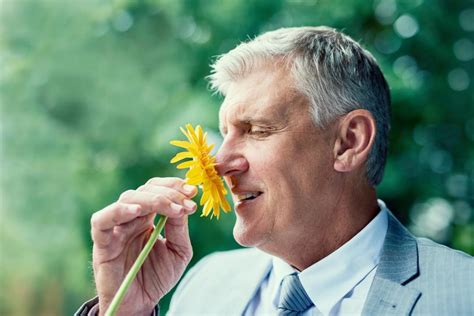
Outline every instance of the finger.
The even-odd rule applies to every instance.
[[[118,237],[119,240],[124,241],[130,240],[130,236],[132,238],[139,235],[152,228],[153,228],[153,222],[156,214],[150,214],[145,216],[138,218],[130,222],[117,226],[113,228],[114,233],[114,237]]]
[[[168,191],[162,190],[158,193],[152,193],[145,191],[129,190],[120,195],[119,202],[130,204],[138,204],[142,206],[141,215],[139,216],[144,216],[151,213],[155,213],[171,217],[177,217],[182,216],[185,212],[185,208],[183,204],[184,196],[179,192],[175,190]]]
[[[196,186],[191,185],[187,184],[186,183],[183,179],[175,177],[156,177],[148,180],[146,184],[152,184],[150,185],[169,187],[179,191],[184,194],[188,196],[190,198],[194,197],[197,193],[197,189]]]
[[[110,243],[113,231],[113,227],[130,221],[139,216],[141,212],[141,206],[136,204],[128,204],[116,202],[93,214],[91,218],[91,235],[94,243],[104,246]]]
[[[196,211],[197,207],[196,203],[180,192],[175,190],[176,189],[166,187],[149,184],[146,184],[139,187],[137,191],[153,193],[154,194],[162,194],[170,198],[174,203],[179,204],[184,206],[188,214],[192,214]]]
[[[190,260],[192,256],[192,248],[189,233],[188,220],[188,216],[184,216],[180,218],[169,218],[166,223],[165,228],[166,243],[167,247],[172,249],[176,251],[181,255],[185,257]]]

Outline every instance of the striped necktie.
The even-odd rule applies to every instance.
[[[304,289],[296,273],[292,273],[294,274],[287,275],[283,280],[281,284],[280,297],[278,307],[278,315],[300,315],[314,305]]]

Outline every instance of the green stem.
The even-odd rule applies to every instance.
[[[167,218],[166,216],[160,216],[155,228],[147,242],[141,252],[123,281],[106,312],[105,311],[105,316],[114,316],[116,313],[127,291],[147,257],[160,234],[166,222]]]

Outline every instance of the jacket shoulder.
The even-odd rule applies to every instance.
[[[470,255],[461,251],[450,248],[444,245],[439,244],[431,240],[426,238],[421,238],[416,238],[418,246],[420,265],[435,265],[439,267],[452,268],[459,269],[463,267],[470,268],[474,268],[474,258]]]
[[[474,261],[473,257],[465,253],[437,243],[425,238],[416,238],[418,247],[418,259],[419,265],[418,276],[405,286],[421,291],[421,296],[413,310],[413,315],[472,315],[474,306],[470,302],[470,298],[474,297]]]
[[[471,272],[474,271],[474,258],[468,254],[458,250],[455,250],[425,238],[416,238],[418,247],[419,278],[421,283],[428,281],[435,281],[440,285],[444,285],[449,288],[451,284],[457,284],[458,290],[463,290],[463,285],[472,290],[474,287],[474,274]],[[453,286],[453,293],[457,291]]]

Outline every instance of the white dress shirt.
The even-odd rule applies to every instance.
[[[380,259],[380,255],[388,226],[388,216],[386,207],[383,201],[378,200],[380,211],[376,217],[355,236],[331,254],[297,274],[305,290],[315,306],[311,308],[303,314],[304,316],[315,315],[333,316],[344,315],[361,315],[362,311]],[[283,278],[288,275],[298,271],[279,258],[273,257],[271,270],[268,275],[262,282],[258,291],[247,307],[244,315],[276,315],[280,292],[280,285]]]

